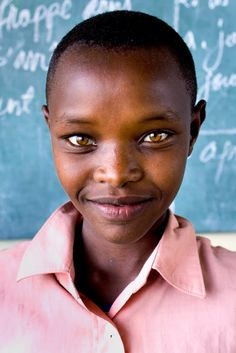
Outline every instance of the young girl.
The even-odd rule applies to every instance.
[[[51,353],[190,353],[236,353],[236,254],[221,248],[212,248],[208,240],[197,237],[190,222],[172,213],[169,208],[181,185],[187,158],[191,153],[205,115],[205,101],[195,102],[197,86],[193,60],[185,43],[175,31],[160,19],[142,13],[119,11],[96,16],[76,26],[61,40],[52,57],[48,73],[46,94],[47,105],[43,106],[43,112],[50,131],[55,164],[60,181],[71,200],[53,214],[32,241],[24,243],[1,254],[0,259],[1,276],[0,281],[0,353],[36,353],[40,352]]]

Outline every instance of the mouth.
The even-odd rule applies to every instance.
[[[152,198],[136,197],[122,197],[116,198],[112,197],[107,197],[92,199],[88,200],[97,211],[105,218],[112,221],[121,222],[128,221],[132,220],[140,215],[145,209],[152,200]]]

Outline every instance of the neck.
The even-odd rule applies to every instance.
[[[145,262],[159,242],[165,228],[168,217],[165,217],[161,227],[154,228],[141,239],[135,243],[127,244],[117,244],[106,241],[101,241],[101,238],[94,242],[94,237],[85,232],[83,226],[75,238],[74,251],[74,261],[76,277],[76,285],[78,289],[100,306],[104,304],[111,304],[122,291],[139,273]]]

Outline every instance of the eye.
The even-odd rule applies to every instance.
[[[145,136],[142,140],[142,142],[154,143],[158,143],[164,141],[167,137],[168,139],[169,134],[165,132],[162,132],[154,131],[150,133]]]
[[[90,146],[94,146],[95,144],[94,140],[89,137],[85,135],[74,135],[70,137],[67,138],[72,145],[77,146],[83,147]]]

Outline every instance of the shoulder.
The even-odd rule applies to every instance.
[[[201,236],[197,236],[197,242],[199,254],[200,258],[203,258],[217,265],[236,268],[236,252],[232,251],[220,246],[212,246],[211,242],[210,240],[206,238]]]
[[[209,285],[230,288],[234,289],[236,292],[236,252],[227,249],[220,246],[212,246],[210,240],[206,238],[197,236],[197,242],[200,262],[205,280]]]
[[[17,274],[19,267],[21,261],[25,251],[29,243],[29,241],[24,241],[14,246],[9,249],[0,251],[0,269],[1,273],[0,280],[0,285],[1,287],[8,282],[13,280],[14,278],[16,281]]]
[[[23,241],[13,246],[8,249],[4,249],[0,251],[0,261],[1,263],[7,260],[8,259],[14,259],[16,260],[22,257],[27,247],[30,242],[30,240],[28,241]]]

